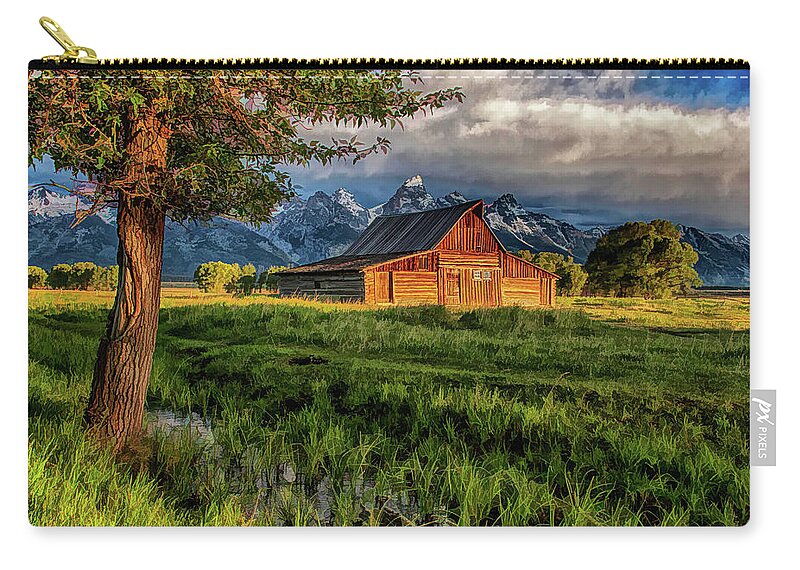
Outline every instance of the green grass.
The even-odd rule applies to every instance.
[[[79,422],[89,391],[92,366],[109,299],[99,294],[71,295],[39,291],[31,297],[29,337],[29,505],[32,524],[55,525],[742,525],[749,517],[748,389],[749,349],[748,314],[727,300],[685,299],[674,304],[606,299],[568,300],[572,308],[537,310],[509,308],[452,312],[438,306],[380,310],[258,297],[242,300],[197,298],[197,293],[166,294],[147,408],[203,417],[211,430],[151,428],[139,451],[120,463],[84,439]]]

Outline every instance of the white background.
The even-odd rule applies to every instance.
[[[397,1],[345,2],[188,2],[70,3],[62,1],[29,2],[3,8],[2,103],[3,217],[0,237],[2,320],[2,482],[3,559],[13,567],[234,567],[250,561],[259,566],[441,567],[462,566],[491,568],[510,563],[524,567],[777,568],[795,563],[798,499],[795,451],[798,335],[797,259],[800,212],[798,197],[798,120],[797,17],[778,8],[789,3],[668,1],[538,3]],[[735,57],[751,61],[751,96],[752,387],[778,389],[778,468],[752,469],[751,523],[739,529],[322,529],[301,531],[288,529],[34,529],[27,524],[26,419],[26,214],[26,61],[61,51],[36,22],[44,14],[58,21],[76,42],[94,48],[101,57],[400,57],[407,58],[476,57],[556,58],[565,57]],[[784,558],[779,558],[780,546],[787,547]]]

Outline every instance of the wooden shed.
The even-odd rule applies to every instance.
[[[277,274],[280,296],[304,296],[336,300],[361,301],[367,304],[385,305],[400,304],[433,304],[479,306],[522,305],[552,305],[555,297],[555,281],[558,276],[512,254],[505,249],[484,220],[482,199],[444,208],[416,213],[378,217],[342,255],[282,271]]]

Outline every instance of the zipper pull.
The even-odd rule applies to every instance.
[[[39,22],[46,32],[65,50],[63,55],[56,55],[46,56],[41,59],[61,62],[65,62],[89,64],[98,64],[98,59],[96,53],[93,49],[76,45],[66,33],[60,25],[50,18],[46,17],[40,17]],[[81,51],[85,54],[81,56]]]

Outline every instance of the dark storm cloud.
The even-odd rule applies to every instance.
[[[346,185],[365,201],[380,201],[405,178],[420,172],[434,189],[444,192],[456,189],[487,198],[511,191],[527,206],[568,208],[576,205],[587,211],[615,211],[623,218],[664,216],[685,223],[732,231],[748,229],[749,163],[749,110],[747,106],[747,80],[734,75],[713,76],[709,79],[678,79],[624,71],[568,73],[540,72],[528,79],[516,72],[479,72],[448,78],[447,73],[426,72],[425,89],[461,85],[466,98],[463,104],[451,104],[429,116],[407,121],[405,131],[360,130],[362,141],[386,134],[393,143],[388,157],[372,157],[358,164],[292,171],[296,180],[310,190]]]

